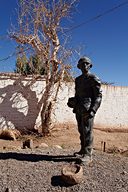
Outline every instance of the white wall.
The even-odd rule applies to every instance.
[[[37,81],[31,85],[31,79],[22,77],[20,78],[13,74],[1,74],[0,77],[0,128],[9,127],[20,129],[32,129],[34,125],[35,127],[40,125],[40,110],[42,105],[41,96],[45,86],[45,82],[41,79]],[[128,130],[128,117],[127,119],[128,111],[128,87],[123,87],[107,86],[102,86],[103,96],[102,102],[100,107],[97,113],[95,118],[94,125],[96,128],[109,129],[117,129],[117,130],[121,129]],[[66,83],[62,85],[58,96],[58,100],[56,106],[53,116],[54,123],[59,124],[57,123],[64,124],[76,124],[75,116],[76,115],[72,113],[72,109],[68,108],[67,103],[69,97],[74,96],[74,83],[70,83],[67,87]]]
[[[123,129],[121,128],[128,130],[128,87],[110,86],[102,86],[103,94],[103,100],[98,112],[96,116],[95,122],[95,126],[99,127],[108,128]]]
[[[112,86],[102,85],[102,90],[103,96],[101,105],[97,112],[94,123],[95,128],[100,128],[109,130],[110,129],[114,129],[119,130],[121,129],[128,130],[128,87],[120,87]],[[66,122],[72,124],[74,121],[75,123],[75,116],[72,112],[72,109],[68,108],[67,108],[66,104],[69,96],[74,96],[74,86],[73,84],[68,88],[64,86],[59,96],[59,98],[62,98],[62,100],[60,100],[57,106],[56,113],[56,118],[59,119],[60,122]]]

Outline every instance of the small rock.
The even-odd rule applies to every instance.
[[[124,175],[128,174],[125,170],[120,174]]]
[[[58,145],[57,145],[52,146],[59,149],[64,149],[62,147]]]
[[[83,170],[82,166],[76,164],[72,165],[74,164],[70,165],[67,165],[62,168],[61,173],[62,178],[64,181],[65,182],[69,184],[74,185],[82,182],[83,176]]]
[[[5,192],[12,192],[11,188],[6,188]]]
[[[41,143],[40,145],[36,146],[36,148],[45,148],[50,147],[45,143]]]

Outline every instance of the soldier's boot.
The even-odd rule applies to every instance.
[[[83,149],[80,149],[80,151],[74,153],[74,156],[78,157],[82,157],[85,152]]]
[[[92,150],[93,152],[92,148],[87,148],[89,149],[85,152],[87,153],[85,153],[79,158],[79,162],[85,165],[89,165],[92,161]]]
[[[88,155],[89,154],[84,154],[83,156],[79,158],[79,163],[85,165],[89,165],[92,161],[92,156]]]

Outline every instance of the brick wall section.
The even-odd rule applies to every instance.
[[[0,128],[9,127],[16,128],[22,130],[27,129],[31,130],[34,126],[36,127],[40,126],[41,121],[40,120],[40,112],[42,104],[41,96],[45,86],[45,82],[42,78],[33,83],[31,81],[31,77],[20,77],[15,74],[1,74],[0,77]],[[94,123],[95,128],[118,130],[122,129],[128,131],[128,120],[127,116],[128,112],[128,104],[127,100],[128,96],[128,87],[120,87],[103,85],[102,88],[103,94],[103,98],[102,103],[96,115]],[[76,125],[75,115],[73,114],[71,109],[67,107],[67,101],[69,97],[74,96],[74,83],[67,84],[63,83],[60,90],[58,97],[58,101],[57,101],[53,115],[53,122],[56,124],[63,124]]]

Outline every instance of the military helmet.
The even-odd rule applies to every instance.
[[[86,57],[83,57],[79,59],[77,67],[80,69],[83,64],[87,64],[90,65],[90,69],[92,66],[92,62],[90,58]]]

